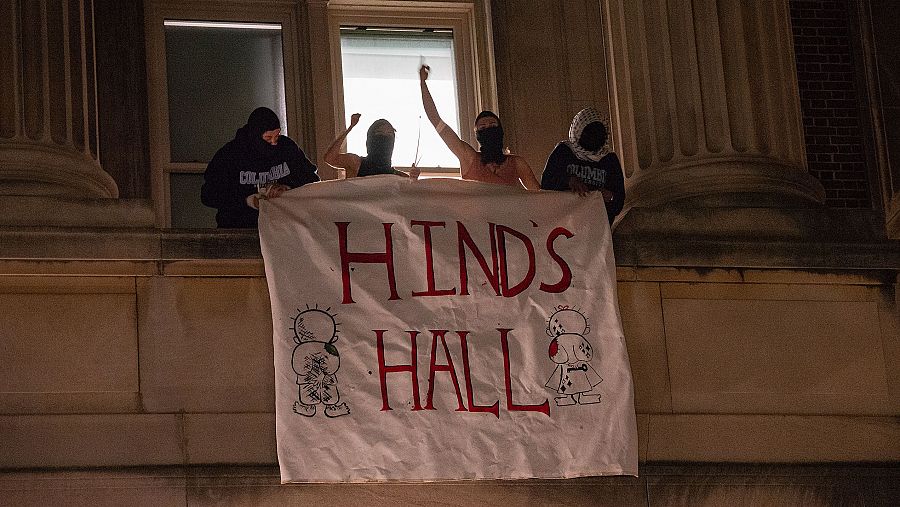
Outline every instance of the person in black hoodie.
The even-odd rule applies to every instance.
[[[608,127],[604,118],[593,108],[585,108],[574,117],[569,130],[569,139],[558,144],[547,160],[541,181],[541,188],[562,191],[573,191],[582,195],[595,191],[602,192],[610,225],[623,207],[625,196],[624,179],[621,165],[617,156],[609,147]]]
[[[259,198],[275,198],[287,190],[320,180],[316,168],[292,139],[281,135],[279,118],[270,108],[259,107],[251,113],[245,125],[236,131],[235,138],[219,149],[207,166],[201,191],[201,200],[204,205],[217,209],[216,220],[219,228],[257,228]]]

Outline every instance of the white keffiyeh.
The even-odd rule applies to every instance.
[[[572,151],[576,157],[582,160],[593,161],[598,161],[611,152],[610,145],[610,132],[608,119],[602,116],[592,107],[588,107],[583,109],[575,115],[569,129],[569,139],[564,142]],[[598,151],[589,151],[582,147],[578,142],[585,128],[590,124],[596,122],[600,122],[606,127],[607,137],[605,144]]]

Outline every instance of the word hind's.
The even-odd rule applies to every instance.
[[[489,223],[490,249],[490,264],[463,223],[456,220],[456,237],[459,272],[459,296],[469,296],[467,261],[467,251],[471,254],[477,262],[496,295],[503,297],[514,297],[530,287],[537,275],[535,246],[529,236],[508,226]],[[353,304],[351,285],[351,264],[382,264],[386,265],[389,294],[388,300],[400,300],[394,269],[394,254],[392,230],[394,223],[381,223],[384,233],[385,249],[381,252],[350,252],[348,246],[350,222],[335,222],[338,233],[343,293],[342,304]],[[412,227],[422,227],[427,287],[424,291],[411,291],[412,297],[457,296],[457,287],[442,289],[436,287],[432,228],[446,228],[447,222],[414,220],[410,222]],[[554,248],[554,242],[561,236],[571,240],[575,234],[563,227],[555,227],[547,236],[545,243],[546,252],[561,271],[560,279],[551,285],[540,281],[539,290],[549,293],[561,293],[568,289],[572,280],[572,272],[569,265]],[[508,268],[508,238],[515,238],[525,249],[528,259],[528,268],[524,277],[516,283],[510,283]]]

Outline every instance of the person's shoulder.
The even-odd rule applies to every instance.
[[[564,142],[560,142],[555,147],[548,157],[548,164],[555,166],[561,163],[569,161],[571,159],[576,158],[570,147]]]
[[[283,135],[278,138],[278,145],[281,146],[283,145],[282,149],[299,149],[298,144],[291,138],[287,136]]]
[[[220,147],[215,153],[211,161],[216,161],[229,160],[243,156],[245,151],[238,141],[234,139],[232,139]]]
[[[527,165],[527,163],[524,158],[516,154],[506,153],[504,156],[504,160],[500,167],[508,167],[517,170]]]
[[[468,143],[462,143],[469,149],[465,149],[462,153],[457,155],[461,165],[461,169],[469,168],[473,170],[477,167],[481,165],[480,152],[471,147]]]
[[[601,163],[610,164],[620,165],[620,161],[616,153],[611,151],[600,160]]]
[[[521,155],[510,153],[505,153],[504,156],[505,160],[508,160],[514,163],[527,163],[527,161],[525,157]]]
[[[515,159],[516,161],[516,165],[520,168],[527,169],[525,170],[531,171],[531,166],[525,157],[518,155],[511,155],[516,158]]]
[[[554,149],[551,153],[551,156],[565,156],[570,157],[574,156],[574,153],[567,143],[565,141],[561,141],[556,145]]]

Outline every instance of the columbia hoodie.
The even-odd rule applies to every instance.
[[[258,211],[247,205],[246,198],[257,192],[259,188],[271,183],[278,183],[294,188],[319,180],[316,168],[294,141],[286,136],[280,136],[277,144],[273,146],[261,139],[262,132],[248,124],[237,130],[234,139],[219,149],[207,166],[201,191],[201,200],[204,205],[217,209],[216,220],[219,228],[257,228]]]

